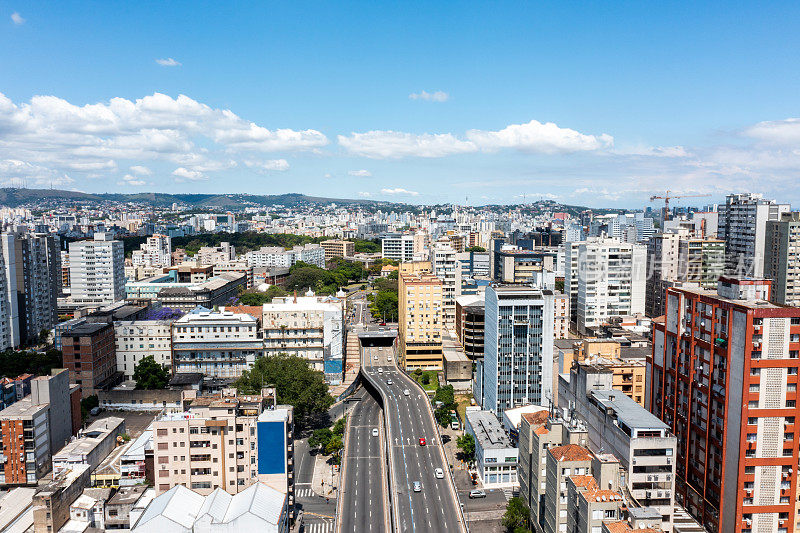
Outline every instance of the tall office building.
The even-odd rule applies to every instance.
[[[552,291],[518,285],[497,285],[486,288],[484,347],[484,357],[482,370],[483,402],[484,409],[490,410],[499,416],[505,409],[529,404],[546,405],[553,397],[553,371],[554,297]]]
[[[800,255],[800,211],[791,213],[783,213],[780,221],[768,221],[766,233],[764,277],[772,280],[772,301],[779,304],[800,306]]]
[[[13,318],[11,314],[10,304],[6,295],[9,293],[8,282],[6,278],[5,260],[5,252],[0,245],[0,317],[5,317],[0,322],[0,351],[4,351],[11,347],[11,335]]]
[[[71,294],[73,299],[79,303],[97,304],[112,303],[125,298],[124,273],[124,254],[123,243],[112,238],[112,234],[106,233],[96,233],[93,240],[76,241],[69,244]]]
[[[653,324],[653,354],[648,360],[648,383],[646,402],[652,413],[664,421],[678,440],[676,456],[676,491],[685,507],[711,531],[795,531],[798,518],[795,508],[795,491],[798,480],[798,429],[797,384],[800,365],[800,308],[769,304],[770,280],[721,277],[717,291],[671,287],[667,292],[665,318]]]
[[[39,234],[4,233],[0,238],[3,250],[6,282],[7,286],[6,296],[10,320],[10,335],[11,345],[15,347],[36,342],[41,331],[49,331],[57,321],[57,298],[61,288],[60,255],[57,236]]]
[[[134,266],[159,266],[168,267],[172,265],[172,252],[171,237],[160,234],[155,234],[147,238],[145,242],[140,245],[140,249],[132,251],[132,261]]]
[[[612,317],[644,313],[645,307],[646,272],[646,247],[638,244],[623,243],[615,239],[591,239],[578,243],[570,243],[567,247],[567,278],[564,286],[572,292],[576,289],[576,294],[569,293],[571,305],[571,319],[576,325],[579,332],[584,333],[607,322]]]
[[[411,234],[387,234],[381,238],[381,258],[390,259],[400,262],[409,262],[414,259],[415,245],[415,236]]]
[[[767,221],[780,220],[782,213],[790,212],[790,204],[778,204],[773,200],[764,200],[761,194],[744,193],[727,195],[725,204],[720,206],[718,218],[718,237],[726,242],[726,274],[748,276],[759,278],[764,275],[764,255]]]

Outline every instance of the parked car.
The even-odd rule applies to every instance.
[[[469,496],[470,499],[481,498],[485,498],[486,494],[484,490],[479,489],[475,489],[470,491]]]
[[[90,414],[93,416],[97,416],[101,411],[102,410],[98,407],[95,407],[90,410]]]

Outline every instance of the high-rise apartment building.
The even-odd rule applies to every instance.
[[[461,270],[456,259],[457,253],[446,237],[435,242],[431,250],[431,263],[433,272],[442,282],[442,307],[444,315],[444,326],[451,328],[455,327],[455,318],[456,298],[461,295]]]
[[[401,272],[399,276],[398,296],[399,300],[398,342],[400,362],[406,370],[423,369],[442,369],[443,354],[442,349],[442,332],[444,319],[443,302],[443,285],[441,280],[432,274],[424,273],[407,274]]]
[[[171,237],[160,234],[155,234],[147,238],[145,242],[140,245],[140,249],[132,251],[132,261],[134,266],[159,266],[168,267],[172,265],[172,252]]]
[[[800,365],[800,308],[769,304],[770,281],[761,279],[721,277],[717,290],[668,288],[664,320],[653,323],[653,355],[648,360],[648,404],[652,413],[664,421],[678,438],[676,491],[684,507],[711,531],[794,531],[798,518],[795,509],[795,491],[798,481],[798,427],[797,384]]]
[[[80,385],[83,397],[94,395],[100,390],[114,384],[116,369],[115,336],[114,327],[111,323],[99,322],[83,322],[62,333],[61,340],[64,367],[70,371],[70,382]]]
[[[577,243],[571,243],[566,247],[569,252],[566,262],[569,266],[566,273],[565,287],[571,291],[577,287],[576,295],[569,294],[570,303],[574,297],[577,301],[574,310],[576,314],[570,318],[575,322],[579,332],[584,333],[605,323],[613,317],[644,313],[646,285],[646,249],[644,245],[626,243],[611,239],[591,239]],[[573,265],[573,255],[577,251],[577,264]]]
[[[529,404],[540,405],[546,404],[553,396],[553,334],[554,326],[553,291],[518,285],[496,285],[486,288],[485,311],[484,356],[482,369],[483,407],[499,416],[505,409]]]
[[[325,261],[339,257],[344,258],[355,256],[355,243],[351,241],[332,239],[330,240],[321,241],[320,244],[324,250],[325,254]]]
[[[387,234],[382,237],[381,242],[381,257],[385,259],[391,259],[400,262],[409,262],[414,260],[415,246],[415,236],[412,234]]]
[[[57,321],[57,298],[61,290],[60,254],[58,247],[58,237],[41,234],[3,233],[0,238],[3,251],[6,283],[6,292],[3,296],[7,302],[10,330],[10,338],[11,346],[37,343],[41,331],[49,331]]]
[[[171,368],[172,360],[172,320],[136,320],[132,321],[114,321],[115,337],[116,369],[124,375],[125,379],[133,379],[135,368],[144,357],[152,356],[157,363],[166,368]]]
[[[291,249],[285,249],[281,247],[271,247],[267,246],[245,253],[245,260],[249,266],[260,268],[265,267],[278,267],[289,268],[299,261],[323,268],[325,265],[325,251],[319,244],[307,244],[303,246],[296,246]]]
[[[212,247],[205,246],[200,248],[194,257],[200,266],[204,266],[208,265],[212,266],[221,263],[227,263],[236,259],[235,247],[228,242],[221,242],[220,246]]]
[[[765,245],[765,254],[764,277],[772,280],[772,301],[778,304],[800,306],[800,254],[800,211],[791,213],[783,213],[780,220],[767,222]]]
[[[718,237],[726,242],[726,274],[731,275],[750,276],[758,278],[764,276],[764,254],[766,239],[766,227],[768,221],[780,220],[782,213],[790,212],[790,205],[777,203],[773,200],[765,200],[761,194],[744,193],[727,195],[725,204],[719,207],[718,224]]]
[[[71,296],[77,303],[102,304],[112,303],[125,298],[124,273],[124,251],[122,241],[113,240],[112,234],[106,233],[96,233],[93,239],[69,243]]]

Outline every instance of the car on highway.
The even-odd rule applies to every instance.
[[[372,433],[372,435],[373,437],[377,437],[379,435],[379,431],[378,428],[373,428]]]
[[[388,356],[387,357],[388,362],[392,362],[392,356],[390,355]]]
[[[483,490],[479,489],[475,489],[470,491],[469,496],[470,499],[481,498],[485,498],[487,493]]]
[[[421,446],[425,446],[426,444],[426,439],[424,437],[420,437],[419,440],[419,445]]]
[[[374,358],[375,362],[376,361],[379,359],[378,355],[375,355]]]
[[[418,481],[414,481],[412,485],[413,487],[413,491],[416,492],[421,492],[421,483]]]
[[[444,478],[444,474],[442,469],[440,468],[436,468],[435,471],[435,477],[438,479],[442,479]]]
[[[382,367],[378,367],[378,373],[381,374],[383,373],[383,371]]]
[[[386,384],[388,385],[392,385],[393,383],[394,382],[390,379],[387,379]]]
[[[409,396],[410,394],[410,393],[409,389],[405,389],[403,392],[405,396]]]

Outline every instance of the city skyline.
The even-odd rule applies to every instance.
[[[781,52],[797,44],[798,6],[780,5],[719,8],[712,6],[523,6],[505,3],[491,6],[319,4],[212,7],[183,3],[112,6],[69,2],[29,5],[1,2],[0,7],[0,71],[11,73],[0,85],[0,183],[96,192],[238,192],[261,194],[296,192],[319,196],[374,199],[418,203],[514,203],[537,197],[593,207],[635,207],[663,189],[720,196],[735,190],[757,190],[798,203],[792,180],[799,161],[800,119],[796,119],[797,58]]]

